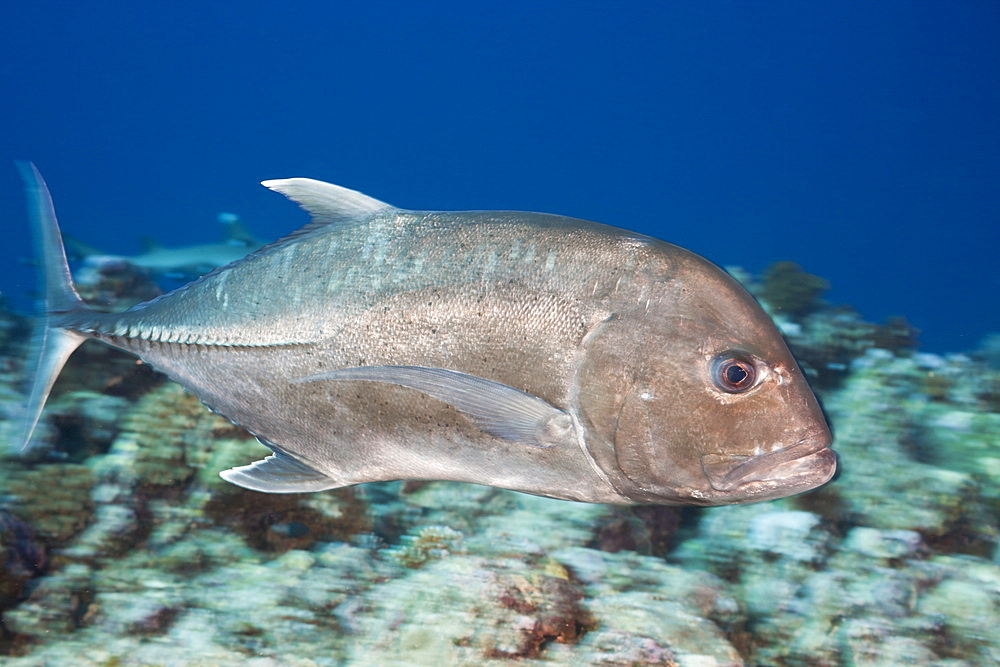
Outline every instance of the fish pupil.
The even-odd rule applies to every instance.
[[[732,352],[717,356],[714,367],[715,383],[722,390],[731,393],[737,393],[745,391],[753,386],[756,378],[755,368],[752,362],[741,356],[734,356]]]
[[[728,367],[726,371],[726,376],[729,383],[735,386],[739,385],[749,376],[749,372],[741,366],[735,364]]]

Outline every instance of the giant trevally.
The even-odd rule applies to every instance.
[[[23,167],[44,261],[47,320],[37,339],[39,363],[30,396],[24,442],[29,440],[52,384],[70,353],[88,338],[134,353],[198,396],[207,406],[250,431],[274,452],[263,460],[220,473],[231,483],[273,493],[315,491],[380,480],[452,480],[485,484],[549,497],[591,502],[714,505],[778,498],[812,489],[828,481],[837,467],[829,430],[813,393],[775,326],[748,293],[714,264],[684,249],[637,233],[558,215],[503,211],[448,212],[403,210],[337,185],[301,178],[263,182],[313,214],[305,228],[165,295],[117,314],[95,313],[80,300],[72,284],[50,196],[36,169]]]

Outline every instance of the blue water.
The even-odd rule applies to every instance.
[[[65,232],[112,252],[134,252],[144,234],[170,244],[214,241],[217,212],[236,211],[261,238],[278,237],[305,222],[304,214],[255,183],[263,179],[304,175],[343,184],[408,209],[510,208],[557,212],[636,229],[693,249],[719,263],[758,271],[774,260],[791,259],[832,282],[829,300],[853,305],[872,321],[900,313],[921,329],[924,350],[970,350],[986,332],[1000,329],[1000,231],[1000,4],[986,2],[726,3],[258,2],[80,3],[37,1],[4,3],[0,32],[0,268],[0,291],[13,302],[25,303],[33,282],[30,240],[14,159],[33,159],[49,182]]]

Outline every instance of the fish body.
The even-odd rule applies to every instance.
[[[771,320],[738,284],[710,262],[671,244],[605,225],[548,214],[495,211],[447,212],[402,210],[347,189],[305,178],[264,182],[311,211],[314,221],[298,232],[157,299],[118,314],[92,312],[72,297],[50,200],[34,168],[25,176],[34,189],[46,263],[50,333],[29,407],[29,433],[63,361],[82,340],[93,338],[137,355],[198,396],[207,406],[250,431],[275,452],[266,459],[221,473],[232,483],[265,492],[315,491],[373,481],[411,479],[475,482],[550,497],[589,502],[716,505],[770,499],[808,490],[828,481],[837,467],[829,430],[812,392]]]

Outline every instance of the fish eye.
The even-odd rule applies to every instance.
[[[733,352],[726,352],[717,356],[712,365],[713,380],[718,388],[728,393],[741,393],[753,387],[757,378],[757,370],[753,361],[744,355]]]

